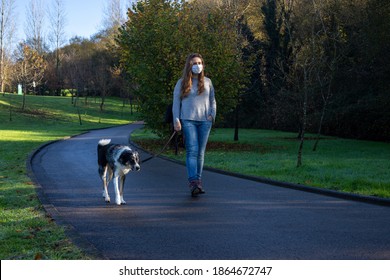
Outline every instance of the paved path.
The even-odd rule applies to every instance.
[[[71,226],[77,234],[71,236],[81,244],[90,244],[100,252],[102,258],[113,259],[263,259],[390,259],[390,207],[352,201],[270,185],[206,171],[204,175],[206,194],[198,198],[191,198],[187,189],[185,167],[159,158],[146,162],[138,173],[130,173],[126,181],[125,194],[126,205],[106,204],[101,195],[102,186],[97,171],[96,146],[100,138],[111,138],[114,143],[128,143],[129,133],[140,125],[129,125],[109,129],[93,131],[64,141],[59,141],[42,148],[31,160],[31,172],[41,187],[39,192],[45,207],[59,223]],[[109,194],[114,197],[112,185]],[[145,158],[149,155],[140,153]]]

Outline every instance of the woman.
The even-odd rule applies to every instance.
[[[205,193],[202,184],[202,175],[205,150],[211,128],[216,115],[216,104],[214,90],[211,80],[204,76],[204,61],[200,53],[189,54],[187,58],[182,77],[177,83],[174,90],[173,105],[172,111],[173,113],[173,123],[175,131],[179,131],[183,130],[186,149],[186,163],[189,185],[192,197]]]

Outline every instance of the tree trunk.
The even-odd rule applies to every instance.
[[[302,124],[302,128],[300,142],[299,148],[298,150],[297,167],[300,167],[302,164],[302,154],[304,142],[306,125],[307,121],[307,109],[308,89],[308,83],[309,83],[307,75],[308,75],[307,71],[308,70],[304,68],[303,70],[304,72],[304,94],[303,111]]]
[[[22,102],[22,106],[21,110],[23,111],[25,109],[26,97],[26,90],[27,90],[26,86],[22,87],[24,88]]]
[[[9,94],[9,100],[10,98],[9,105],[9,121],[12,121],[12,103],[11,94]]]
[[[79,120],[79,124],[82,125],[82,120],[79,107],[77,107],[78,114]]]
[[[101,99],[100,108],[101,113],[104,109],[102,108],[104,108],[105,96],[104,94]]]
[[[313,147],[313,151],[316,151],[317,149],[320,138],[322,127],[323,122],[326,110],[328,98],[327,97],[324,101],[324,104],[322,110],[319,126],[317,134],[315,143]]]
[[[318,146],[322,129],[323,122],[328,104],[329,104],[329,99],[330,99],[332,94],[331,92],[332,88],[331,87],[333,79],[334,73],[334,63],[336,62],[336,58],[334,58],[330,67],[331,74],[329,83],[327,89],[326,96],[323,96],[324,103],[323,106],[320,120],[316,141],[313,147],[313,151],[316,151]]]
[[[235,128],[234,137],[234,141],[239,141],[239,111],[238,106],[240,105],[236,105],[235,114]]]
[[[131,117],[133,114],[133,104],[132,99],[133,98],[129,97],[130,111]]]

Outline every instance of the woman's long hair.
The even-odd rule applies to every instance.
[[[191,60],[196,57],[200,58],[202,62],[203,66],[203,71],[199,74],[198,75],[198,93],[199,95],[203,93],[204,91],[204,61],[202,56],[198,53],[194,53],[192,54],[191,54],[187,57],[185,66],[183,72],[181,88],[181,99],[187,97],[190,93],[192,85],[192,78],[193,74],[192,71],[192,65]]]

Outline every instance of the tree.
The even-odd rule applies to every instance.
[[[107,0],[103,12],[104,12],[103,25],[104,29],[97,43],[97,54],[93,60],[96,62],[95,85],[99,87],[101,99],[100,109],[103,111],[104,104],[106,96],[113,94],[112,90],[116,90],[120,92],[119,94],[122,98],[122,92],[125,91],[125,85],[123,82],[123,77],[120,65],[120,49],[116,39],[119,34],[119,29],[125,21],[123,5],[122,0]]]
[[[191,13],[194,14],[194,10],[198,10],[198,16],[202,16],[207,15],[207,21],[204,19],[206,29],[199,35],[205,45],[202,48],[210,61],[212,68],[213,81],[218,92],[220,92],[222,98],[218,99],[218,109],[221,114],[219,115],[220,122],[229,122],[225,119],[228,114],[233,115],[234,131],[233,141],[239,141],[238,131],[239,127],[239,110],[242,99],[243,93],[248,85],[248,77],[250,77],[252,70],[252,64],[248,56],[244,56],[243,50],[247,44],[247,39],[245,31],[244,15],[249,6],[250,1],[226,0],[220,0],[202,7],[208,11],[203,13],[201,8],[195,6]]]
[[[114,30],[116,31],[125,21],[122,4],[122,0],[106,0],[106,5],[103,11],[104,11],[103,25],[105,30]]]
[[[302,165],[302,153],[305,137],[305,133],[309,125],[310,118],[320,115],[317,133],[317,138],[313,150],[317,147],[325,115],[326,110],[332,96],[335,76],[342,51],[341,45],[342,41],[342,28],[336,21],[336,7],[331,1],[323,0],[306,0],[304,7],[300,6],[294,13],[294,29],[288,28],[293,31],[289,34],[291,45],[293,61],[288,73],[281,68],[282,78],[286,80],[286,83],[284,91],[294,99],[296,104],[300,104],[296,108],[299,113],[299,126],[300,130],[299,137],[300,141],[297,164],[298,167]]]
[[[40,85],[43,79],[44,73],[46,67],[46,63],[42,55],[41,56],[38,52],[27,45],[20,45],[20,56],[16,64],[16,76],[18,83],[22,84],[24,89],[23,94],[22,110],[26,109],[25,108],[25,98],[27,91],[33,87]]]
[[[63,48],[64,57],[63,64],[63,74],[65,83],[68,87],[72,89],[72,103],[77,106],[79,97],[86,95],[88,91],[94,89],[93,80],[93,74],[95,69],[92,62],[92,58],[96,52],[96,48],[95,43],[89,40],[77,37],[71,39],[71,44]]]
[[[66,14],[64,5],[63,0],[54,0],[51,7],[49,11],[49,15],[51,26],[50,34],[49,39],[51,43],[51,46],[54,51],[55,57],[54,64],[55,62],[55,88],[57,92],[57,95],[59,95],[62,87],[61,82],[62,84],[61,70],[60,65],[61,67],[61,61],[63,57],[61,50],[62,46],[65,44],[66,40],[65,25],[66,27]]]
[[[26,41],[30,46],[40,54],[44,53],[46,48],[45,44],[44,33],[44,28],[45,12],[43,6],[42,0],[30,0],[29,4],[26,11],[26,23],[25,27]]]
[[[10,65],[9,61],[10,51],[11,51],[10,46],[12,46],[12,41],[15,31],[14,10],[15,0],[1,0],[0,7],[0,92],[4,92],[5,87],[5,83],[7,79],[7,73]]]
[[[262,92],[261,96],[262,106],[262,127],[273,128],[284,125],[287,119],[297,118],[296,114],[288,115],[285,113],[291,110],[291,103],[286,102],[287,82],[285,78],[289,73],[292,62],[292,46],[291,37],[295,28],[295,23],[291,18],[296,1],[274,0],[264,0],[261,8],[261,12],[263,20],[261,30],[263,39],[261,46],[261,56],[263,60],[261,68]]]
[[[181,76],[182,69],[187,55],[194,52],[201,53],[206,61],[205,72],[212,80],[217,93],[218,111],[218,121],[222,122],[228,112],[234,111],[239,101],[238,97],[247,75],[241,56],[240,34],[237,29],[239,18],[235,12],[237,1],[223,1],[215,3],[211,1],[189,1],[191,2],[151,0],[138,2],[128,13],[128,20],[121,30],[118,41],[120,45],[122,57],[122,64],[132,81],[136,86],[136,93],[141,103],[141,113],[148,126],[163,135],[165,127],[163,119],[167,107],[172,100],[172,95],[175,84]]]
[[[150,128],[163,134],[165,124],[163,120],[167,106],[171,102],[173,89],[182,69],[181,69],[185,56],[179,34],[179,21],[184,18],[181,12],[182,6],[178,1],[154,0],[137,2],[128,12],[128,20],[121,30],[118,42],[121,49],[121,62],[124,69],[131,81],[135,86],[135,94],[142,104],[141,109],[142,116]]]
[[[97,48],[92,58],[92,62],[94,70],[93,73],[92,80],[95,90],[100,93],[101,101],[100,106],[100,110],[103,111],[106,97],[110,95],[110,90],[113,84],[114,84],[114,80],[113,73],[115,66],[114,58],[108,50],[103,42],[100,42],[100,44],[96,46]]]
[[[312,0],[314,11],[318,20],[318,28],[315,35],[317,39],[317,44],[323,47],[317,55],[318,65],[316,68],[315,79],[319,93],[319,97],[322,101],[322,103],[317,132],[316,140],[313,146],[313,151],[316,151],[318,146],[326,113],[330,102],[334,94],[334,81],[336,77],[337,68],[344,51],[342,45],[342,28],[336,20],[337,14],[337,5],[330,1]]]

